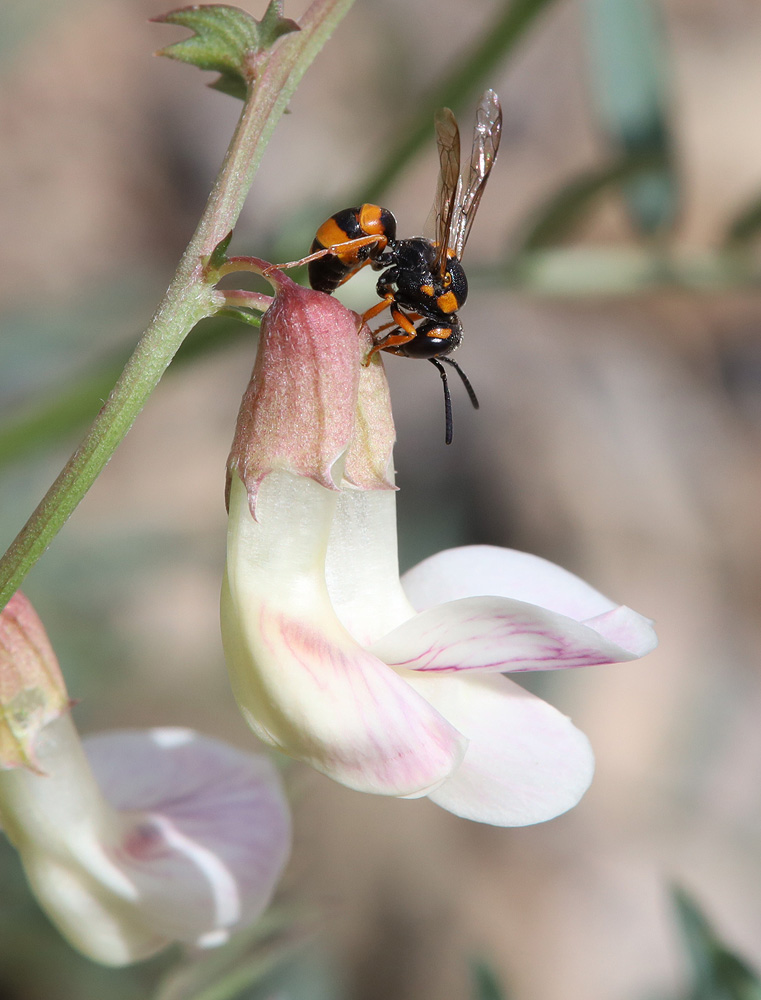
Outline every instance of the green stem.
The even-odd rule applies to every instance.
[[[282,39],[262,65],[255,89],[249,95],[197,230],[184,253],[172,283],[107,400],[79,446],[0,562],[0,608],[4,607],[31,568],[37,561],[92,485],[131,426],[189,331],[199,320],[217,311],[217,294],[204,277],[203,260],[234,227],[269,138],[304,73],[336,26],[349,10],[354,0],[315,0],[300,22],[301,30]]]

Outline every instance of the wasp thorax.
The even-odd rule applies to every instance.
[[[441,274],[436,261],[437,249],[434,243],[423,238],[396,241],[394,249],[392,266],[385,271],[378,284],[379,294],[384,294],[389,285],[393,286],[396,300],[400,305],[430,318],[437,316],[450,317],[461,307],[467,297],[468,287],[464,271],[458,260],[452,256],[447,258],[445,272]]]

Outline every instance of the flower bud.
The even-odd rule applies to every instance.
[[[362,364],[372,345],[370,334],[360,317],[326,294],[301,287],[278,271],[268,278],[276,287],[276,299],[262,320],[260,341],[253,373],[242,402],[228,465],[228,500],[231,476],[238,475],[245,485],[254,517],[258,489],[266,476],[278,470],[309,478],[329,490],[338,490],[343,476],[355,485],[370,489],[393,489],[388,477],[394,433],[387,387],[381,364],[377,359],[365,368]]]
[[[0,615],[0,769],[23,767],[40,770],[35,755],[35,744],[41,729],[68,710],[69,703],[63,678],[57,660],[41,622],[28,599],[20,591],[15,593]]]

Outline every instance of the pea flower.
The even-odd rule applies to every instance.
[[[594,760],[586,737],[559,711],[503,676],[503,672],[557,669],[635,659],[655,647],[650,621],[607,599],[577,577],[542,559],[485,545],[441,552],[399,579],[391,455],[394,432],[385,377],[377,354],[367,363],[373,340],[357,316],[324,294],[299,287],[282,274],[269,274],[276,296],[262,323],[260,346],[250,384],[243,399],[229,462],[229,520],[227,562],[222,598],[223,641],[234,693],[251,728],[262,741],[358,791],[412,798],[424,796],[459,816],[500,826],[527,825],[551,818],[576,805],[591,781]]]
[[[42,908],[70,943],[94,961],[120,966],[150,956],[172,942],[209,946],[223,943],[235,927],[255,921],[268,903],[290,851],[290,814],[275,770],[265,757],[239,751],[223,743],[180,728],[114,731],[80,741],[68,711],[68,699],[58,663],[37,614],[19,591],[0,615],[0,824],[19,853],[30,884]]]

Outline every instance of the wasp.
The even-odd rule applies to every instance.
[[[309,281],[313,288],[330,293],[367,265],[381,273],[377,283],[378,302],[362,315],[365,322],[389,308],[392,320],[375,331],[371,355],[380,350],[406,357],[427,359],[439,370],[444,390],[447,445],[452,441],[452,410],[445,363],[457,370],[475,409],[480,404],[466,374],[449,355],[461,344],[463,332],[458,312],[468,297],[468,284],[461,260],[483,192],[498,152],[503,117],[496,92],[487,89],[478,105],[468,173],[460,173],[460,132],[453,112],[446,107],[436,112],[435,125],[440,165],[436,196],[424,230],[427,235],[406,239],[396,239],[396,219],[389,210],[370,204],[341,210],[320,226],[310,251],[318,256],[309,263]]]

